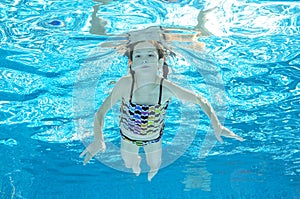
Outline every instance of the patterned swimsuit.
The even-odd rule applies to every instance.
[[[169,102],[167,101],[161,105],[162,91],[162,87],[163,79],[161,79],[160,84],[160,90],[158,103],[154,105],[143,105],[137,104],[132,102],[133,87],[134,81],[132,81],[131,91],[130,96],[130,100],[126,102],[126,101],[123,97],[121,107],[120,127],[122,127],[133,134],[145,137],[145,139],[139,140],[132,139],[125,135],[120,131],[121,136],[123,140],[126,140],[139,146],[143,146],[152,143],[158,142],[161,138],[163,133],[164,125],[164,121],[167,107]],[[156,133],[159,136],[154,139],[149,140],[147,137],[153,137]]]

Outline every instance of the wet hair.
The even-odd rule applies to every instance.
[[[127,46],[127,49],[125,53],[124,54],[127,58],[128,56],[129,61],[132,61],[133,57],[133,52],[136,45],[140,43],[147,42],[151,43],[157,50],[158,54],[158,59],[162,59],[164,60],[163,67],[163,78],[167,79],[167,76],[169,72],[169,69],[167,64],[165,60],[166,49],[164,47],[161,43],[153,40],[146,41],[146,40],[144,41],[140,41],[132,43]],[[134,74],[134,72],[131,67],[131,64],[129,67],[131,75],[132,74]]]

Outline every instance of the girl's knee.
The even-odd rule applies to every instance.
[[[132,168],[133,164],[132,161],[129,160],[125,158],[123,158],[124,163],[126,168]]]
[[[147,158],[147,162],[150,168],[153,169],[158,169],[161,165],[162,160],[161,157],[153,157],[155,158],[151,157],[153,158]]]
[[[127,168],[131,168],[137,164],[137,160],[138,162],[140,158],[138,154],[134,154],[129,152],[123,151],[122,150],[121,155],[125,165]]]

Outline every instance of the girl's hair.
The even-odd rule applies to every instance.
[[[148,42],[150,43],[157,49],[158,55],[159,56],[158,59],[162,59],[164,60],[163,67],[163,78],[167,79],[167,76],[169,72],[169,69],[167,64],[165,60],[165,51],[166,51],[163,45],[159,42],[152,40],[150,40],[146,42]],[[144,42],[146,41],[137,41],[139,42],[135,42],[128,45],[127,48],[126,52],[123,54],[128,57],[129,61],[132,61],[133,52],[136,45],[140,43]],[[134,72],[131,67],[131,64],[129,67],[131,75],[132,74],[134,74]]]

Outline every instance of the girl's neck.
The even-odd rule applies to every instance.
[[[160,78],[159,77],[158,75],[154,74],[155,75],[145,74],[135,74],[135,83],[137,88],[139,88],[149,85],[157,84],[158,83]]]

